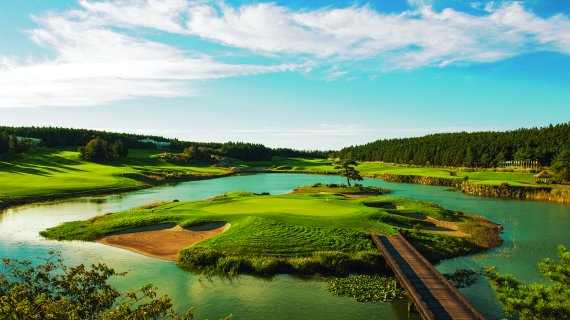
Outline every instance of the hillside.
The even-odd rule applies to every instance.
[[[362,161],[380,161],[393,163],[435,166],[495,167],[500,166],[503,161],[536,161],[543,166],[548,166],[557,155],[565,150],[570,150],[570,123],[565,123],[539,128],[524,128],[512,131],[498,132],[477,132],[441,133],[411,138],[379,140],[363,145],[348,147],[339,151],[340,158],[350,158]]]

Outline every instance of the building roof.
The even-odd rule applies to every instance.
[[[550,176],[550,174],[546,171],[542,170],[544,171],[542,171],[537,174],[533,176],[536,178],[549,178]]]

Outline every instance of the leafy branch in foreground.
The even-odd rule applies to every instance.
[[[485,274],[489,279],[497,295],[498,300],[504,305],[506,311],[509,315],[518,314],[521,320],[528,319],[570,319],[570,253],[565,246],[561,245],[558,248],[560,264],[556,263],[549,258],[545,259],[538,264],[540,271],[546,279],[550,280],[550,285],[546,285],[537,283],[526,285],[519,282],[511,275],[501,275],[493,271],[493,267],[485,269]]]
[[[43,259],[38,259],[40,263],[3,258],[0,267],[0,319],[164,319],[192,319],[194,310],[190,309],[184,315],[180,315],[173,310],[172,302],[168,296],[157,297],[155,286],[149,284],[139,289],[121,293],[108,283],[109,278],[116,276],[123,276],[127,273],[119,273],[104,264],[93,264],[89,269],[82,264],[77,266],[69,267],[64,264],[58,253],[50,252],[50,257]]]

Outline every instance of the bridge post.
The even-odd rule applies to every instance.
[[[422,319],[428,320],[442,318],[484,320],[483,316],[440,274],[400,233],[395,236],[385,236],[381,238],[376,235],[372,236],[373,241],[384,256],[385,260],[391,268],[398,280],[398,284],[402,285],[407,291],[409,296],[407,309],[409,318],[414,314],[419,314]]]
[[[417,313],[417,309],[416,309],[415,305],[411,299],[409,299],[408,302],[408,315],[412,313]]]

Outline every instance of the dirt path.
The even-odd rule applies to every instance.
[[[190,228],[184,228],[177,226],[166,229],[135,232],[124,232],[99,239],[96,242],[125,249],[151,257],[175,261],[177,260],[179,251],[192,245],[199,242],[220,234],[229,229],[230,224],[226,223],[222,225],[212,223]]]

